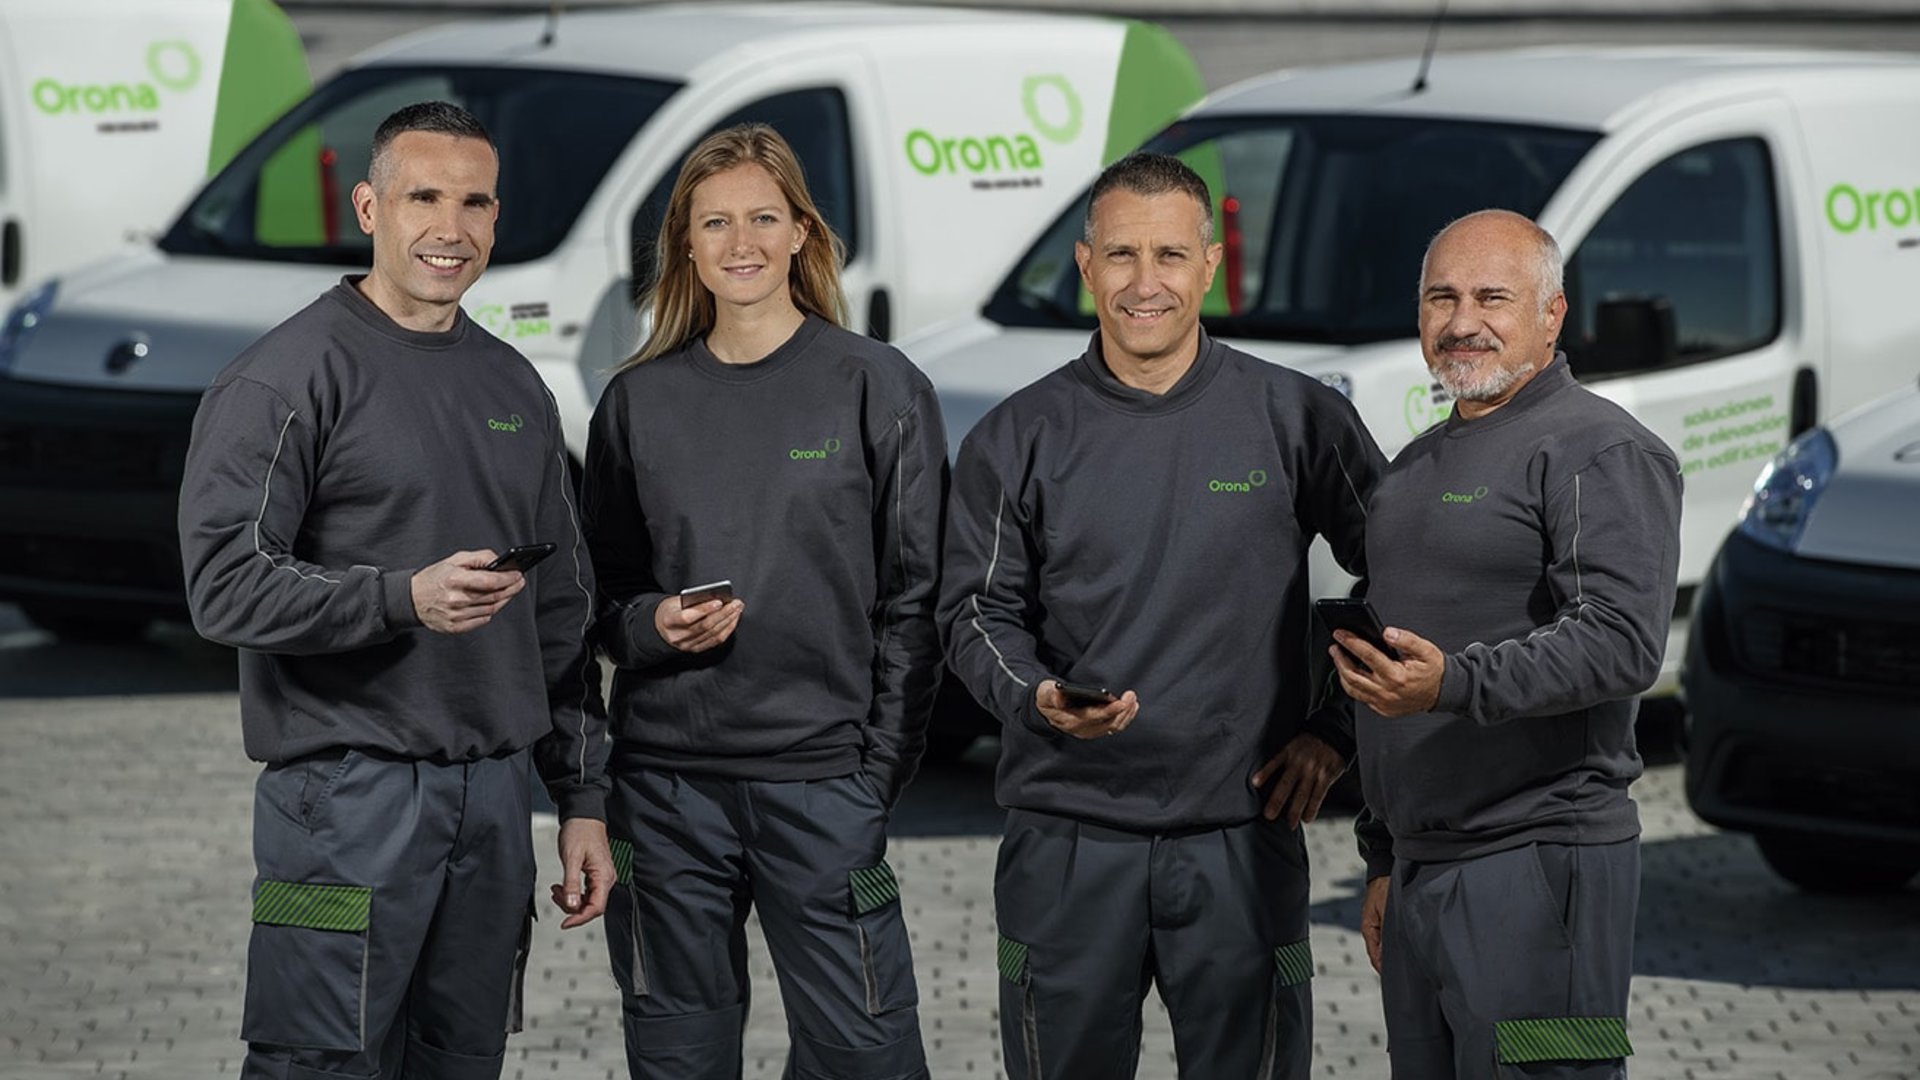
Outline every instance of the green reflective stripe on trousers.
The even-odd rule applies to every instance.
[[[874,867],[849,872],[849,879],[856,915],[862,915],[885,906],[899,898],[899,891],[896,879],[888,864],[883,861]]]
[[[621,884],[632,884],[633,845],[629,841],[618,839],[610,839],[611,854],[616,872],[616,881]]]
[[[255,924],[281,925],[332,931],[363,932],[369,928],[372,889],[368,887],[305,884],[263,880],[256,889],[252,917]]]
[[[1281,985],[1286,986],[1300,985],[1309,982],[1313,976],[1314,968],[1309,940],[1302,940],[1275,948],[1274,955]]]
[[[1572,1060],[1604,1060],[1629,1056],[1633,1053],[1622,1017],[1554,1017],[1500,1021],[1495,1022],[1498,1059],[1503,1064]]]
[[[998,938],[998,966],[1001,977],[1014,984],[1023,984],[1027,981],[1028,949],[1026,945],[1002,935]]]

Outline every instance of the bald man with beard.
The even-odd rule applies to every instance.
[[[1681,479],[1673,451],[1622,409],[1578,385],[1556,343],[1567,308],[1558,244],[1531,220],[1505,211],[1483,211],[1454,221],[1433,240],[1423,265],[1418,314],[1426,365],[1457,401],[1452,415],[1411,442],[1390,466],[1371,500],[1366,543],[1371,593],[1397,660],[1342,630],[1331,652],[1344,688],[1358,704],[1355,735],[1369,810],[1356,825],[1368,877],[1361,930],[1382,984],[1393,1076],[1401,1080],[1513,1077],[1622,1078],[1631,1047],[1625,1030],[1639,874],[1639,819],[1627,788],[1643,771],[1633,736],[1637,697],[1658,678],[1676,586]]]

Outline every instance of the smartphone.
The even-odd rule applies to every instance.
[[[1400,660],[1400,654],[1386,642],[1384,625],[1365,598],[1325,598],[1314,601],[1316,612],[1329,630],[1345,630],[1366,641],[1392,660]]]
[[[735,599],[730,578],[715,581],[682,589],[679,594],[682,610],[694,607],[712,600],[718,600],[724,603]]]
[[[1104,687],[1069,683],[1064,681],[1056,681],[1056,685],[1068,708],[1083,708],[1107,705],[1114,701],[1117,696]]]
[[[550,542],[544,542],[511,547],[483,569],[490,571],[503,571],[516,570],[524,573],[557,551],[557,544]]]

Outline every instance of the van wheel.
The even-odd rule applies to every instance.
[[[1789,834],[1762,834],[1756,837],[1763,857],[1775,874],[1809,893],[1854,894],[1885,892],[1900,889],[1920,871],[1920,852]]]
[[[146,618],[108,607],[42,601],[21,603],[20,608],[28,621],[64,640],[93,643],[112,643],[130,641],[141,637],[150,621]]]

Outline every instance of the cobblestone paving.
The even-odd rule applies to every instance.
[[[235,699],[226,691],[60,698],[0,697],[0,1078],[34,1080],[51,1077],[208,1078],[235,1074],[251,868],[247,821],[254,768],[240,756]],[[1645,880],[1631,1021],[1637,1078],[1920,1078],[1920,889],[1873,899],[1819,898],[1797,893],[1770,876],[1747,839],[1714,833],[1685,810],[1678,766],[1658,766],[1636,790],[1646,822]],[[926,1037],[937,1077],[1000,1076],[990,883],[997,820],[985,764],[934,769],[908,794],[891,848],[913,932]],[[1357,935],[1358,885],[1345,817],[1312,826],[1317,1076],[1370,1078],[1386,1074],[1377,988]],[[528,1031],[510,1044],[508,1077],[622,1077],[619,1011],[598,927],[562,935],[552,919],[540,925],[529,986]],[[59,655],[60,662],[102,674],[143,670],[166,687],[220,685],[222,657],[188,652],[181,677],[164,645]],[[747,1046],[747,1076],[778,1077],[785,1048],[778,996],[755,929],[754,1008]],[[1173,1077],[1171,1045],[1162,1008],[1150,1001],[1141,1077]],[[0,663],[0,696],[37,685],[23,660]],[[548,817],[535,826],[549,876],[554,825]]]

